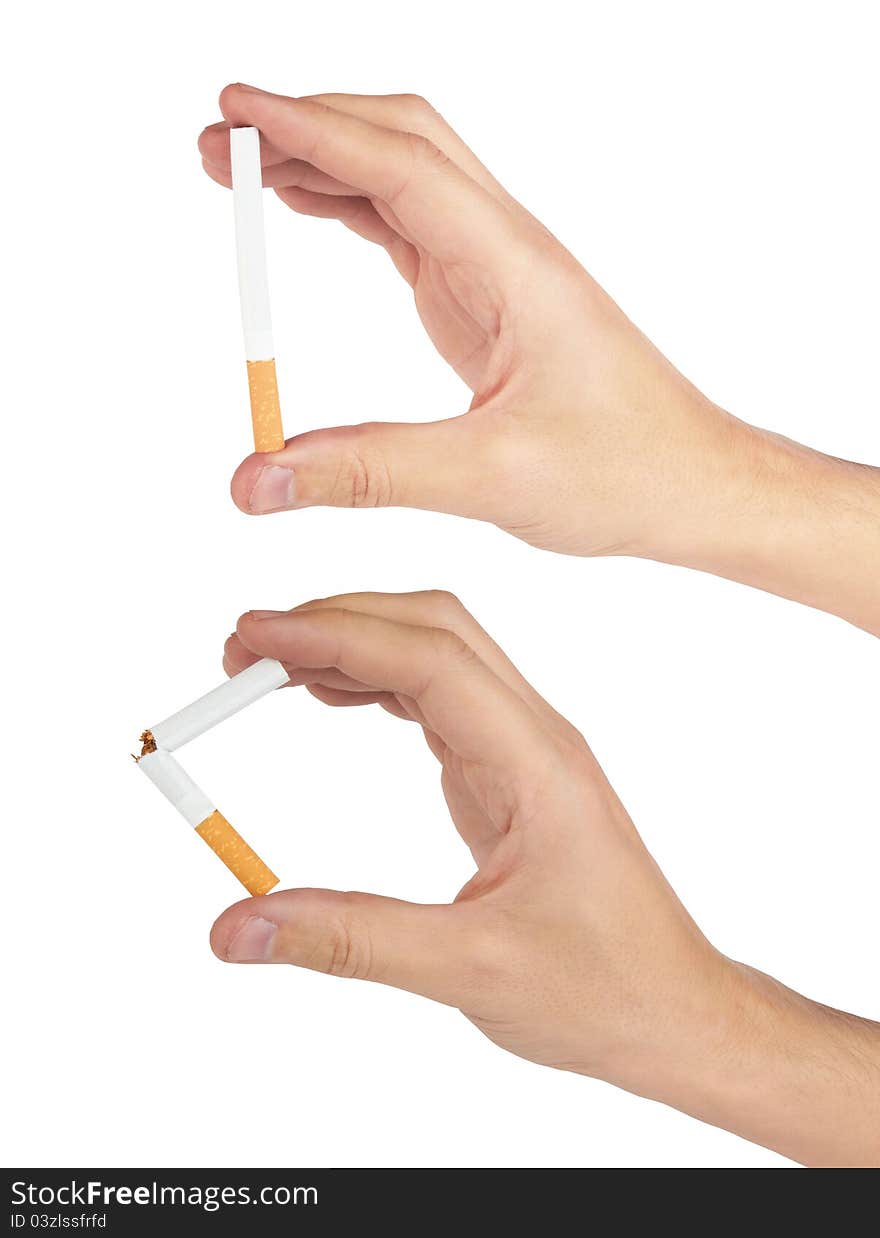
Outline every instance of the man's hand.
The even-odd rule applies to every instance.
[[[249,456],[233,480],[233,497],[243,510],[261,512],[320,504],[354,507],[391,504],[429,508],[490,521],[539,546],[576,554],[652,552],[687,492],[696,519],[701,505],[732,497],[740,479],[730,454],[739,424],[709,403],[672,368],[556,239],[505,191],[443,119],[424,100],[409,96],[368,97],[334,94],[294,100],[234,84],[219,97],[225,121],[207,128],[198,140],[205,168],[215,180],[230,186],[229,127],[254,124],[261,130],[264,183],[297,212],[339,219],[359,234],[384,246],[400,273],[412,285],[419,314],[437,349],[473,392],[470,409],[449,420],[427,424],[373,424],[302,434],[273,456]]]
[[[297,212],[337,219],[384,248],[415,294],[416,306],[436,348],[474,392],[468,411],[442,422],[353,426],[299,435],[272,457],[250,456],[233,478],[233,497],[241,509],[260,512],[320,504],[339,506],[406,505],[485,519],[536,545],[570,553],[647,552],[668,522],[667,507],[694,477],[701,477],[706,498],[735,484],[728,454],[738,423],[705,401],[635,328],[559,242],[513,199],[425,100],[402,94],[379,98],[337,94],[295,100],[230,84],[219,97],[225,120],[204,130],[199,143],[206,171],[222,184],[230,185],[229,126],[254,124],[261,130],[264,183]]]
[[[220,958],[232,962],[279,962],[389,984],[457,1007],[496,1044],[533,1061],[598,1077],[659,1100],[810,1163],[875,1163],[880,1156],[880,1026],[820,1007],[719,954],[706,940],[666,882],[580,734],[533,690],[471,616],[448,594],[358,594],[313,602],[287,613],[253,611],[243,616],[225,649],[225,667],[233,674],[263,655],[281,659],[295,683],[330,705],[376,704],[420,725],[441,767],[441,783],[455,826],[473,855],[477,872],[449,906],[421,906],[360,893],[294,889],[244,901],[226,911],[213,927],[212,946]]]
[[[335,219],[384,248],[414,291],[417,310],[436,347],[474,393],[469,408],[443,422],[354,425],[298,435],[278,453],[246,459],[233,478],[233,497],[242,510],[259,513],[319,504],[358,507],[393,504],[433,509],[489,521],[539,547],[578,555],[629,554],[700,568],[822,607],[880,633],[880,573],[865,572],[865,563],[880,556],[880,473],[832,459],[753,428],[722,411],[681,376],[552,235],[508,194],[432,107],[415,96],[370,97],[336,94],[293,99],[233,84],[219,96],[224,122],[209,126],[198,140],[205,168],[216,181],[230,185],[229,127],[250,124],[261,130],[264,180],[294,211]]]

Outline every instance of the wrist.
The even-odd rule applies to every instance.
[[[646,557],[719,575],[834,613],[880,636],[880,577],[868,567],[880,557],[880,469],[828,456],[784,437],[747,424],[717,409],[714,450],[706,454],[697,496],[679,505],[686,510],[676,514],[646,553]]]
[[[813,1002],[755,969],[724,958],[711,993],[703,995],[691,1026],[682,1025],[681,1033],[667,1051],[649,1086],[632,1089],[810,1166],[880,1166],[880,1024]]]
[[[726,1079],[732,1063],[739,1061],[754,999],[747,973],[704,941],[704,951],[691,957],[678,983],[678,993],[653,1012],[633,1042],[622,1044],[604,1065],[601,1078],[634,1093],[664,1103],[703,1120],[724,1126],[716,1117],[725,1099]]]

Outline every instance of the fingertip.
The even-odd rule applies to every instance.
[[[243,612],[238,619],[236,627],[236,638],[245,649],[249,648],[245,639],[249,630],[255,622],[254,611]]]
[[[237,674],[258,660],[257,656],[245,647],[236,633],[228,635],[224,645],[223,664],[225,672],[230,676]]]
[[[227,163],[229,156],[229,133],[230,125],[228,121],[224,120],[207,125],[200,133],[197,143],[198,149],[201,155],[210,162],[217,162],[219,158],[225,157]]]
[[[214,954],[223,961],[228,961],[228,945],[242,920],[247,913],[245,909],[255,900],[246,899],[226,909],[215,921],[210,930],[209,943]]]
[[[243,83],[237,82],[231,82],[222,88],[218,97],[219,107],[224,117],[228,119],[230,112],[234,111],[241,104],[242,100],[247,94],[247,90]]]
[[[237,623],[236,636],[248,660],[247,665],[263,656],[267,656],[266,637],[272,635],[272,628],[267,632],[266,621],[286,616],[290,612],[265,610],[251,610],[241,615]]]
[[[234,503],[241,511],[247,514],[253,514],[249,505],[250,498],[263,463],[260,455],[254,453],[244,459],[235,471],[230,484],[230,492]]]
[[[236,117],[248,112],[248,104],[261,97],[266,97],[272,93],[242,82],[234,82],[226,85],[221,91],[219,97],[219,105],[223,116],[234,123]]]
[[[330,891],[306,889],[284,889],[241,901],[226,909],[217,919],[212,927],[209,940],[212,951],[221,961],[231,963],[277,963],[284,962],[312,966],[316,942],[327,912],[342,896]]]
[[[230,486],[230,492],[234,503],[244,514],[257,515],[291,509],[297,504],[295,476],[290,455],[291,444],[287,443],[281,451],[268,453],[253,453],[242,462],[234,473]]]
[[[277,926],[266,903],[265,895],[240,901],[225,910],[217,919],[210,930],[209,941],[212,950],[216,957],[225,962],[267,961]]]
[[[225,170],[203,158],[202,163],[203,170],[208,177],[225,188],[232,188],[231,172]]]

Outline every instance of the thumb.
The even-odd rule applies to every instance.
[[[320,505],[357,508],[395,506],[414,507],[488,519],[492,517],[480,509],[482,496],[492,490],[487,487],[483,445],[486,435],[477,432],[472,415],[467,415],[426,424],[376,423],[314,431],[292,438],[279,452],[252,454],[238,467],[232,482],[232,496],[239,509],[255,514]]]
[[[241,963],[287,963],[341,977],[371,980],[413,992],[456,1007],[465,1000],[468,975],[478,954],[479,936],[472,905],[419,905],[367,894],[311,889],[282,891],[242,901],[222,913],[211,930],[211,948],[222,961]]]

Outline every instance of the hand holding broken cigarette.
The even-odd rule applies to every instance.
[[[268,658],[327,705],[380,705],[399,718],[417,722],[441,767],[441,785],[457,830],[471,852],[478,871],[450,905],[422,906],[366,894],[302,889],[277,892],[231,906],[214,925],[211,944],[221,960],[286,963],[390,985],[457,1007],[499,1046],[536,1062],[601,1078],[812,1164],[875,1164],[880,1153],[880,1025],[812,1003],[771,979],[720,954],[699,931],[656,866],[581,735],[540,697],[457,600],[444,593],[402,595],[358,594],[311,602],[291,612],[249,612],[225,648],[225,669],[234,676]]]
[[[419,97],[332,94],[294,99],[234,84],[219,96],[224,121],[209,126],[198,140],[206,172],[219,183],[231,185],[230,127],[253,126],[262,132],[263,183],[300,214],[337,219],[361,236],[384,247],[415,295],[416,308],[437,349],[474,393],[468,410],[448,420],[426,424],[377,423],[299,434],[280,450],[249,456],[233,478],[233,498],[244,511],[259,513],[317,505],[364,507],[389,504],[427,508],[486,520],[540,547],[577,555],[628,554],[695,567],[818,606],[880,634],[880,583],[861,567],[880,553],[880,470],[828,457],[740,421],[696,390],[649,342],[563,246],[505,190],[443,119]]]

